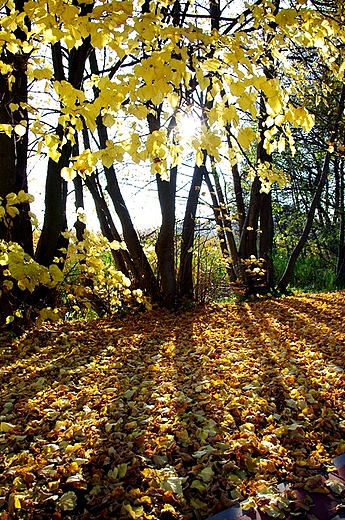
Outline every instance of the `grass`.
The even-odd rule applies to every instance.
[[[301,292],[320,291],[330,291],[335,289],[335,267],[331,263],[324,260],[318,255],[302,255],[298,258],[289,287],[292,290],[296,290]],[[283,274],[288,261],[288,256],[283,252],[279,252],[274,254],[273,258],[275,270],[275,276],[277,282]]]

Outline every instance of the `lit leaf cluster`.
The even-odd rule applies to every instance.
[[[62,145],[68,140],[73,144],[85,125],[93,133],[100,119],[113,134],[104,150],[83,150],[62,173],[65,179],[73,179],[76,174],[90,174],[99,163],[108,168],[114,163],[123,161],[125,154],[137,163],[149,163],[152,171],[166,178],[169,168],[180,162],[183,154],[190,152],[190,147],[183,147],[168,129],[171,118],[192,109],[203,122],[198,135],[190,144],[195,153],[197,163],[201,165],[204,150],[218,161],[228,159],[233,165],[257,140],[258,101],[263,94],[268,117],[264,143],[268,153],[283,151],[288,144],[293,149],[292,127],[301,126],[306,132],[313,126],[313,119],[304,106],[296,106],[299,81],[303,81],[308,73],[301,67],[293,67],[286,50],[290,42],[302,48],[314,48],[339,80],[343,80],[345,59],[338,53],[345,39],[344,30],[335,19],[325,19],[318,11],[307,8],[303,2],[294,9],[281,9],[275,17],[270,1],[252,5],[252,30],[218,33],[208,29],[209,21],[199,24],[192,19],[181,28],[165,22],[165,2],[150,1],[150,12],[142,13],[142,3],[124,1],[71,3],[65,0],[25,1],[23,13],[16,11],[14,2],[6,2],[6,9],[1,12],[1,28],[0,51],[25,56],[30,87],[44,90],[45,102],[56,111],[58,121],[64,129],[63,141],[43,123],[42,99],[30,98],[30,103],[17,108],[29,109],[31,130],[36,138],[39,154],[46,146],[48,155],[55,161],[59,159]],[[97,57],[104,55],[105,70],[95,74],[88,74],[83,83],[76,88],[67,80],[57,81],[47,56],[49,44],[60,44],[67,54],[78,48],[88,40]],[[14,131],[19,138],[27,132],[27,123],[24,118],[19,124],[1,124],[0,131],[10,134]],[[159,109],[161,129],[150,133],[145,128],[145,117]],[[0,64],[1,73],[8,77],[9,85],[13,84],[12,64],[2,60]],[[283,84],[278,77],[270,79],[264,72],[273,62],[285,80]],[[25,42],[16,37],[18,27],[26,34]],[[229,131],[232,137],[230,150],[225,136]],[[262,39],[262,29],[268,37]],[[274,182],[268,178],[267,186]],[[25,24],[25,16],[31,24]]]
[[[88,314],[95,306],[95,301],[100,303],[102,314],[108,314],[116,312],[125,304],[129,306],[139,304],[150,307],[149,303],[140,289],[130,289],[131,281],[121,272],[116,269],[111,254],[112,250],[126,249],[126,245],[122,242],[115,241],[110,243],[104,236],[95,234],[85,230],[84,235],[84,240],[78,241],[73,233],[65,232],[64,236],[69,239],[68,248],[60,250],[62,257],[54,259],[54,263],[47,267],[41,265],[28,255],[19,244],[0,240],[0,266],[2,271],[0,293],[12,291],[14,287],[32,293],[41,286],[56,290],[60,300],[55,308],[45,307],[38,310],[37,326],[41,325],[44,320],[57,320],[67,314],[70,318],[74,315]],[[33,197],[20,191],[18,195],[11,193],[6,198],[6,206],[0,206],[8,216],[7,225],[11,225],[12,219],[19,213],[16,204],[31,201]],[[32,318],[29,313],[36,312],[32,307],[32,302],[24,297],[14,313],[7,317],[7,323],[13,322],[15,318]],[[80,211],[78,213],[80,220],[85,220],[85,214]],[[63,262],[63,269],[58,268]]]
[[[32,292],[41,284],[54,289],[58,283],[62,281],[63,277],[62,273],[54,263],[48,268],[40,265],[32,259],[29,255],[24,252],[23,248],[16,243],[8,242],[1,240],[0,245],[0,265],[4,268],[1,292],[4,290],[8,291],[13,288],[14,283],[23,291],[27,289]]]
[[[20,210],[17,206],[23,203],[29,203],[33,202],[34,198],[31,194],[26,193],[22,190],[17,194],[12,192],[7,194],[5,202],[0,196],[0,221],[3,221],[7,227],[11,226],[12,220],[15,217],[20,214]],[[31,213],[30,215],[34,221],[36,217]]]
[[[93,307],[93,302],[95,298],[102,303],[105,313],[115,313],[122,305],[124,301],[130,302],[133,294],[130,289],[131,281],[121,272],[115,268],[111,255],[111,250],[126,249],[126,244],[115,241],[111,243],[102,235],[97,235],[86,230],[82,241],[77,241],[75,235],[69,232],[64,233],[65,238],[69,239],[68,249],[61,251],[65,258],[63,271],[64,275],[64,283],[62,289],[65,294],[64,301],[69,317],[73,315],[79,315],[83,310],[87,314]],[[136,291],[134,295],[141,299],[142,294]]]

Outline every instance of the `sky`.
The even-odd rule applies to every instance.
[[[124,183],[121,190],[136,228],[139,230],[151,229],[160,225],[160,214],[159,203],[155,188],[154,181],[147,187],[147,179],[138,179],[136,185]],[[44,216],[45,179],[46,173],[46,164],[41,161],[29,172],[29,193],[33,195],[35,199],[31,206],[31,211],[36,215],[41,226],[43,222]],[[100,230],[98,221],[92,198],[87,189],[85,190],[85,210],[88,229],[96,232]],[[73,228],[75,217],[74,192],[73,182],[68,182],[68,195],[67,212],[69,229]],[[115,223],[119,226],[119,222],[114,211],[112,211]]]
[[[147,231],[159,227],[161,223],[161,215],[154,174],[150,174],[150,168],[146,165],[127,167],[126,179],[124,176],[124,166],[117,166],[118,178],[123,196],[133,221],[135,228],[139,231]],[[31,206],[31,211],[37,216],[40,226],[42,226],[44,214],[45,183],[47,168],[47,159],[37,155],[30,158],[28,166],[29,193],[36,197]],[[87,228],[95,232],[100,230],[98,221],[92,198],[86,188],[85,193],[85,210],[87,222]],[[178,219],[183,218],[187,191],[183,191],[182,186],[188,181],[186,177],[190,168],[184,166],[178,177],[181,189],[178,193],[176,213]],[[72,229],[75,221],[74,189],[73,182],[68,182],[68,208],[67,212],[69,229]],[[183,123],[182,138],[188,142],[194,135],[199,122],[188,116]],[[110,202],[110,208],[116,225],[121,233],[121,226]]]

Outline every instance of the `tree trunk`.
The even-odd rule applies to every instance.
[[[96,211],[101,228],[102,234],[111,242],[116,241],[121,242],[122,238],[117,230],[111,215],[110,211],[99,186],[97,184],[95,175],[86,178],[85,183],[91,194],[95,205]],[[139,274],[127,250],[116,250],[112,249],[112,255],[117,268],[118,269],[129,278],[133,278],[136,286],[139,287]],[[130,276],[129,271],[132,273],[132,277]]]
[[[125,202],[122,196],[115,172],[114,167],[110,168],[105,168],[105,173],[107,181],[107,190],[114,205],[115,210],[121,222],[123,232],[124,240],[136,268],[140,274],[140,285],[155,303],[160,300],[160,294],[158,284],[154,274],[140,243]]]
[[[338,202],[339,208],[339,218],[340,222],[339,231],[339,238],[338,255],[336,271],[336,285],[340,287],[345,287],[345,197],[344,174],[344,159],[342,158],[341,160],[339,176],[339,198]]]
[[[177,306],[177,290],[175,274],[175,246],[174,242],[175,226],[175,204],[176,190],[177,166],[170,169],[170,181],[162,180],[159,174],[156,175],[158,193],[162,217],[162,221],[156,245],[156,251],[158,262],[158,270],[160,278],[163,302],[164,306],[171,309]]]
[[[260,196],[261,182],[257,175],[254,179],[251,189],[248,212],[244,224],[239,246],[239,254],[242,259],[247,259],[252,255],[256,257],[257,255],[257,233],[260,210],[261,197]]]
[[[72,152],[72,146],[69,140],[62,146],[61,155],[57,163],[49,158],[46,183],[45,200],[45,210],[44,221],[41,235],[37,246],[36,255],[36,260],[43,265],[49,266],[53,261],[55,257],[61,257],[59,249],[67,246],[68,242],[61,234],[67,227],[66,210],[67,188],[67,183],[61,177],[61,171],[63,167],[68,167]],[[86,60],[91,50],[91,40],[88,36],[83,42],[81,46],[76,49],[72,49],[69,54],[69,60],[68,81],[75,89],[80,89],[82,83]],[[58,43],[52,46],[52,53],[55,77],[59,81],[64,80],[64,74],[61,45]],[[58,124],[57,135],[62,143],[64,135],[64,129]],[[92,4],[82,6],[88,11],[92,8]]]
[[[83,186],[81,177],[78,175],[73,181],[75,193],[75,208],[77,213],[78,208],[84,209],[84,205]],[[74,224],[76,231],[77,240],[82,242],[84,232],[86,228],[86,224],[77,218]]]
[[[193,252],[195,225],[195,219],[196,213],[202,181],[206,171],[205,164],[206,158],[206,154],[204,151],[204,157],[203,164],[199,166],[195,164],[191,186],[189,192],[183,223],[181,242],[180,262],[178,280],[178,290],[180,298],[193,299],[193,290],[194,286],[193,279],[193,266],[192,262],[193,258]]]
[[[154,303],[160,301],[160,293],[158,283],[139,240],[137,233],[133,225],[128,209],[121,193],[114,167],[112,166],[109,168],[104,167],[107,184],[106,188],[108,192],[121,223],[124,239],[131,257],[140,277],[140,287],[144,289]],[[105,148],[108,137],[107,129],[104,125],[101,117],[98,117],[96,123],[101,148]],[[92,73],[99,74],[98,66],[95,54],[91,53],[89,57],[90,65]],[[97,95],[97,90],[94,94]]]
[[[175,245],[174,241],[175,229],[176,182],[177,178],[177,166],[170,168],[170,176],[169,181],[163,180],[160,175],[156,174],[157,189],[161,212],[162,220],[155,249],[157,255],[159,279],[161,287],[163,305],[167,308],[174,308],[177,304],[177,289],[175,273]],[[157,107],[155,113],[149,113],[147,118],[150,134],[160,129],[160,115],[162,107]],[[175,120],[173,117],[168,130],[172,130],[175,125]]]
[[[122,238],[117,230],[110,211],[104,196],[99,180],[99,176],[98,172],[85,177],[84,181],[92,196],[102,233],[110,242],[116,241],[121,242]],[[129,278],[136,281],[138,288],[138,273],[127,250],[119,249],[111,249],[113,259],[118,270],[119,270]],[[83,135],[84,149],[91,149],[89,135],[85,125],[82,132]],[[129,269],[133,273],[131,278],[129,274]]]
[[[42,265],[49,266],[53,263],[55,257],[61,257],[60,248],[67,247],[68,241],[61,234],[67,227],[66,209],[67,189],[67,182],[61,178],[61,169],[69,164],[72,147],[69,141],[62,147],[60,159],[56,162],[49,158],[46,182],[45,201],[45,211],[43,227],[37,246],[36,253],[36,261]],[[62,140],[63,134],[63,130],[60,125],[57,132],[58,136]]]
[[[12,66],[15,80],[10,91],[7,77],[0,74],[0,124],[9,124],[13,126],[23,121],[27,126],[24,136],[19,136],[13,132],[11,136],[1,132],[0,137],[0,188],[0,196],[4,201],[10,192],[17,194],[22,190],[27,193],[28,189],[27,174],[28,123],[28,115],[25,107],[11,112],[10,103],[19,105],[27,103],[28,99],[27,64],[28,56],[20,54],[15,55],[5,50],[0,57],[3,62]],[[33,256],[33,244],[31,220],[28,214],[30,210],[29,203],[18,204],[19,215],[11,219],[11,225],[6,226],[4,222],[0,222],[0,238],[19,243],[28,255]],[[15,34],[22,42],[26,40],[26,34],[20,29],[16,29]],[[24,2],[16,0],[15,4],[17,11],[23,12]],[[28,29],[30,23],[25,19]]]
[[[205,176],[205,180],[212,202],[212,207],[217,230],[217,234],[222,255],[222,257],[225,262],[226,269],[229,281],[232,283],[236,281],[236,276],[233,265],[232,256],[228,248],[227,242],[227,238],[225,232],[225,226],[229,226],[230,221],[225,223],[221,208],[221,203],[218,199],[213,185],[208,172],[206,172]],[[214,176],[218,174],[215,170],[215,165],[213,165]],[[233,239],[232,233],[230,230],[230,234]]]
[[[13,127],[23,121],[26,125],[26,133],[22,136],[18,136],[13,130],[10,136],[0,131],[0,197],[6,206],[6,196],[10,193],[18,194],[22,190],[26,193],[28,192],[27,171],[28,131],[28,114],[25,105],[28,99],[27,64],[28,56],[23,54],[14,54],[5,49],[0,56],[2,62],[12,66],[12,74],[15,80],[10,89],[7,76],[0,74],[0,124],[8,124]],[[18,215],[13,218],[10,217],[0,221],[0,239],[10,242],[16,242],[21,245],[26,253],[33,257],[33,241],[31,221],[29,215],[30,207],[28,203],[22,203],[15,206],[19,211]],[[3,286],[4,276],[4,267],[0,267],[0,325],[5,323],[7,317],[12,315],[16,299],[23,297],[23,293],[16,285],[10,292]],[[26,39],[26,33],[17,27],[14,35],[23,43]],[[24,2],[20,0],[15,0],[15,7],[19,13],[23,13]],[[11,112],[10,103],[19,105],[19,109]],[[30,29],[30,22],[25,18],[26,26]],[[20,107],[23,102],[24,108]]]
[[[260,227],[259,250],[259,257],[265,260],[265,265],[266,275],[264,285],[266,289],[273,288],[274,284],[274,274],[272,252],[274,231],[273,226],[272,203],[272,197],[271,193],[261,193],[260,210]]]
[[[231,166],[233,181],[234,191],[236,203],[237,214],[239,229],[239,234],[241,237],[243,230],[246,216],[245,203],[244,205],[243,193],[240,175],[239,171],[237,163]],[[233,148],[232,147],[231,140],[231,130],[229,125],[227,125],[227,141],[229,149]]]

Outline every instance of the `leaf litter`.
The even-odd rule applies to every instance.
[[[52,520],[69,519],[204,519],[238,503],[243,509],[255,507],[275,518],[307,517],[309,503],[297,499],[294,488],[326,493],[344,494],[344,486],[328,479],[332,458],[345,452],[345,353],[345,292],[341,292],[314,294],[231,304],[212,304],[177,313],[157,310],[123,318],[100,319],[95,321],[54,324],[30,331],[14,341],[3,339],[0,352],[0,519]],[[277,484],[290,483],[283,493],[277,491]]]

